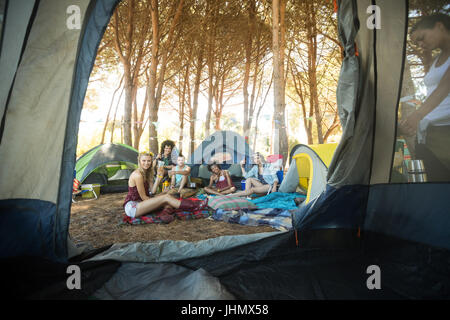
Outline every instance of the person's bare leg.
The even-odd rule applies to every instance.
[[[206,193],[211,194],[218,195],[222,195],[222,194],[211,188],[207,187],[205,187],[204,190]]]
[[[238,192],[237,192],[232,195],[240,197],[246,196],[244,197],[249,196],[254,193],[253,190],[253,188],[248,189],[246,188],[245,190]]]
[[[258,187],[254,187],[253,189],[253,193],[260,194],[264,194],[268,192],[271,187],[271,185],[270,185],[266,184],[268,185],[263,185]]]
[[[261,182],[254,178],[247,178],[245,184],[246,182],[245,188],[244,190],[236,193],[233,195],[241,197],[242,196],[248,196],[252,194],[253,192],[254,191],[250,191],[255,187],[259,187],[264,185]]]
[[[175,173],[173,176],[172,174],[171,181],[171,189],[174,188],[175,188],[176,184],[176,178]]]
[[[230,194],[236,191],[236,189],[237,188],[233,187],[232,188],[225,190],[220,193],[223,195]]]
[[[165,206],[168,205],[175,209],[179,208],[181,202],[173,197],[168,195],[163,195],[155,197],[143,201],[139,203],[138,203],[135,217],[138,217],[149,213]]]
[[[188,178],[188,176],[183,176],[181,181],[180,182],[179,189],[178,187],[178,191],[180,194],[182,189],[183,189],[187,182]]]
[[[157,176],[155,181],[154,182],[152,192],[153,194],[157,194],[156,193],[158,187],[161,182],[164,172],[164,171],[163,167],[161,167],[157,169]]]

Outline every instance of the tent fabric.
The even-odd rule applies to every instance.
[[[41,1],[18,69],[5,116],[5,123],[0,152],[3,167],[9,170],[0,170],[0,199],[17,198],[39,199],[56,203],[59,189],[59,180],[61,172],[61,161],[63,150],[64,132],[70,97],[72,79],[75,68],[74,62],[76,57],[80,30],[68,30],[66,26],[66,8],[73,3],[68,0],[61,1]],[[78,5],[83,16],[89,1],[79,1]],[[35,155],[44,155],[39,158]],[[14,188],[9,187],[14,184]]]
[[[120,169],[112,176],[108,178],[109,181],[122,180],[128,180],[131,174],[134,170],[130,169]]]
[[[213,162],[214,158],[222,154],[226,154],[227,158],[219,157],[216,159],[224,159],[223,163],[232,164],[231,163],[237,164],[246,157],[247,161],[253,153],[248,144],[243,137],[236,133],[231,131],[216,131],[216,132],[204,139],[191,155],[186,163],[189,164],[208,164]],[[218,162],[222,163],[220,160]]]
[[[28,26],[28,22],[31,16],[34,6],[34,1],[22,0],[15,1],[10,1],[8,5],[7,19],[3,20],[4,35],[1,39],[0,58],[0,70],[2,70],[2,80],[0,83],[0,120],[2,119],[5,111],[6,104],[12,83],[13,83],[15,75],[20,58]],[[9,31],[14,29],[14,32]]]
[[[2,296],[8,300],[21,300],[25,299],[30,300],[40,300],[44,299],[55,300],[72,300],[89,299],[93,297],[94,292],[100,288],[108,280],[113,276],[120,267],[121,263],[116,261],[83,262],[78,260],[64,263],[57,262],[37,256],[22,256],[8,259],[0,259],[0,272],[4,275],[9,275],[2,280]],[[69,266],[78,266],[82,277],[80,289],[69,290],[67,286],[68,277],[71,276],[67,272]]]
[[[407,25],[408,1],[340,0],[338,4],[338,31],[344,54],[337,91],[338,112],[344,133],[328,168],[325,188],[292,213],[294,231],[218,238],[195,243],[164,241],[148,243],[115,244],[105,251],[83,262],[114,262],[108,270],[109,276],[121,262],[127,263],[118,274],[138,270],[149,277],[165,263],[167,268],[173,270],[171,283],[158,278],[155,288],[175,297],[188,286],[200,287],[203,283],[208,284],[207,297],[223,297],[224,290],[236,299],[347,299],[450,298],[448,220],[447,216],[449,184],[386,184],[390,175],[395,139],[395,120],[401,83]],[[19,255],[32,265],[30,256],[51,260],[53,264],[68,261],[68,232],[78,129],[82,105],[99,43],[118,0],[77,0],[83,24],[81,29],[67,29],[67,7],[74,3],[68,0],[36,1],[21,12],[12,13],[18,1],[10,1],[6,14],[5,35],[0,57],[2,80],[0,95],[2,126],[0,149],[0,205],[1,257],[9,260],[0,264],[5,265]],[[207,138],[191,157],[193,165],[208,163],[213,156],[226,153],[225,161],[236,163],[252,154],[244,139],[235,133],[219,132]],[[46,282],[48,273],[31,272],[39,284],[32,288],[37,297],[55,297],[64,281]],[[382,271],[382,290],[368,290],[366,267],[373,264],[379,265]],[[375,3],[383,13],[381,30],[366,27],[367,8]],[[15,289],[30,288],[29,277],[16,277]],[[149,283],[135,283],[136,297],[144,297],[148,293],[141,290]],[[100,284],[108,280],[100,273],[88,273]],[[115,299],[122,297],[125,293],[117,280]],[[16,21],[20,26],[15,35],[10,24]],[[49,294],[39,295],[43,287]],[[42,270],[49,271],[41,260]]]
[[[59,182],[60,188],[59,188],[57,208],[57,223],[55,227],[55,237],[62,240],[56,242],[65,244],[69,226],[69,217],[72,194],[69,188],[62,187],[71,184],[76,161],[75,157],[79,124],[83,103],[89,80],[89,77],[95,61],[96,53],[102,37],[115,7],[119,1],[117,0],[103,0],[101,1],[90,1],[88,6],[86,15],[83,20],[82,32],[83,36],[78,48],[78,54],[75,62],[76,68],[72,84],[72,88],[66,125],[64,133],[64,138],[63,153],[61,159],[61,176]],[[58,245],[57,248],[57,255],[63,259],[67,258],[67,247]]]
[[[326,180],[328,169],[327,167],[330,163],[333,155],[336,148],[337,144],[323,144],[321,145],[298,145],[294,147],[294,151],[291,155],[291,163],[288,171],[280,186],[279,191],[284,193],[296,191],[300,181],[299,171],[304,179],[306,176],[309,182],[305,185],[300,184],[300,187],[307,192],[306,202],[317,197],[321,192],[325,190]]]
[[[356,230],[361,227],[362,229],[366,207],[366,203],[368,196],[368,187],[363,185],[348,186],[344,186],[340,188],[333,188],[327,184],[326,190],[319,196],[308,203],[303,202],[297,210],[293,214],[293,227],[298,231],[308,230],[335,228],[350,229]]]
[[[364,223],[364,230],[369,230],[373,232],[381,233],[407,240],[427,244],[436,247],[450,249],[450,224],[449,205],[450,185],[445,183],[436,183],[414,184],[387,184],[372,186],[370,189],[367,212]]]
[[[138,151],[128,146],[121,144],[117,144],[110,143],[106,144],[103,144],[96,147],[89,151],[78,159],[76,165],[76,178],[82,183],[93,171],[101,166],[105,165],[109,163],[118,162],[126,162],[137,165]]]
[[[52,260],[57,260],[55,253],[55,244],[53,232],[55,221],[56,206],[52,202],[32,199],[10,199],[0,201],[0,258],[4,258],[24,255],[37,256]]]
[[[377,62],[376,103],[374,134],[373,155],[370,184],[388,183],[391,176],[392,161],[385,161],[388,159],[393,159],[396,134],[397,115],[402,85],[404,63],[408,22],[408,8],[407,1],[399,1],[377,0],[377,5],[383,13],[383,28],[390,30],[399,30],[403,31],[390,34],[383,32],[376,32],[376,45],[375,49]]]
[[[89,259],[89,261],[108,260],[112,260],[124,262],[139,262],[143,263],[156,262],[173,262],[212,254],[212,253],[239,247],[244,244],[261,240],[279,234],[279,231],[270,232],[245,235],[229,236],[223,236],[194,242],[161,240],[159,241],[152,241],[144,243],[115,243],[107,250]]]
[[[95,298],[105,300],[233,300],[234,298],[220,283],[218,279],[210,275],[204,270],[200,268],[194,271],[184,267],[171,263],[123,263],[117,272],[99,289],[93,295]]]
[[[358,17],[367,17],[366,9],[373,3],[369,0],[355,1],[340,1],[338,13],[338,29],[339,37],[344,49],[344,56],[339,77],[337,92],[337,98],[338,112],[342,128],[342,136],[333,158],[328,169],[327,183],[334,187],[339,187],[345,185],[355,185],[369,183],[372,148],[373,116],[375,109],[375,65],[373,49],[375,31],[360,25]],[[364,53],[356,56],[355,42],[359,52]]]
[[[366,234],[364,238],[352,237],[349,245],[347,240],[341,241],[347,234],[344,230],[329,229],[321,233],[317,231],[310,235],[317,238],[312,242],[301,234],[299,248],[295,244],[295,237],[293,232],[282,233],[275,237],[248,244],[235,249],[197,258],[180,261],[176,264],[195,270],[201,268],[219,279],[222,285],[237,299],[264,300],[335,299],[339,300],[356,299],[370,300],[381,299],[448,299],[450,295],[450,274],[447,262],[450,256],[450,252],[431,247],[374,234]],[[368,277],[367,266],[376,265],[381,268],[381,290],[370,290],[367,286]]]

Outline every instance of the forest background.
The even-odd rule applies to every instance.
[[[188,155],[208,136],[218,130],[231,130],[245,136],[253,150],[266,154],[281,153],[286,161],[289,150],[298,143],[311,144],[339,142],[341,131],[336,100],[336,91],[343,55],[339,39],[336,15],[336,2],[331,0],[304,1],[296,0],[122,0],[116,8],[99,46],[83,107],[78,138],[77,157],[100,143],[117,142],[128,144],[140,150],[158,152],[160,143],[167,139],[172,139],[183,154]],[[404,93],[417,91],[416,79],[420,79],[431,59],[431,53],[422,51],[409,43],[405,69]],[[416,16],[433,13],[442,1],[410,1],[410,9]]]

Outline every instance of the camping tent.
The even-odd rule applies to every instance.
[[[108,192],[108,190],[117,189],[108,184],[117,184],[119,181],[124,182],[128,180],[130,174],[137,166],[138,151],[132,147],[124,144],[110,143],[106,144],[98,145],[85,153],[78,158],[75,165],[76,177],[81,183],[97,183],[102,185],[102,193]],[[125,188],[118,188],[122,191],[127,191],[127,183],[121,183],[125,185]]]
[[[229,164],[238,164],[246,157],[251,157],[252,152],[247,142],[242,136],[237,133],[230,131],[217,131],[212,134],[203,140],[190,156],[187,162],[189,164],[209,164],[215,162]]]
[[[4,21],[0,61],[0,114],[2,121],[0,132],[0,238],[0,257],[9,277],[2,283],[5,291],[41,297],[83,297],[96,291],[97,296],[119,298],[126,292],[134,292],[136,299],[149,292],[163,292],[170,298],[187,297],[179,294],[192,288],[190,298],[229,297],[248,299],[311,299],[450,298],[450,279],[448,269],[450,247],[449,182],[389,184],[396,136],[397,105],[400,97],[408,20],[408,1],[372,0],[337,0],[339,37],[344,53],[337,94],[338,106],[343,135],[328,168],[326,189],[317,197],[301,207],[294,215],[295,232],[273,233],[269,235],[224,237],[196,243],[162,241],[152,243],[116,244],[101,253],[92,253],[90,258],[71,255],[68,234],[73,175],[79,119],[90,73],[102,35],[118,0],[54,0],[42,1],[8,0]],[[84,273],[82,290],[68,290],[66,268],[69,264],[78,264]],[[374,266],[382,270],[380,290],[368,288],[368,270]],[[372,27],[373,16],[370,12],[376,9],[381,16],[381,28]],[[77,14],[81,16],[81,28],[67,20]],[[137,269],[143,275],[138,281],[132,276]]]
[[[306,204],[310,199],[314,199],[324,191],[326,185],[327,179],[328,168],[337,145],[338,144],[332,144],[312,145],[308,146],[299,144],[292,148],[290,155],[290,166],[285,178],[281,184],[279,190],[281,192],[295,192],[298,186],[307,193]]]
[[[204,184],[208,185],[211,174],[207,169],[207,165],[213,163],[213,162],[221,164],[222,169],[226,169],[229,170],[233,183],[239,190],[241,187],[240,181],[242,178],[242,172],[239,163],[245,158],[247,162],[247,170],[253,160],[252,151],[244,137],[233,131],[217,131],[212,134],[203,140],[200,144],[187,159],[187,163],[191,168],[191,176],[201,178]]]

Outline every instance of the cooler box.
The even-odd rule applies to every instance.
[[[81,190],[88,190],[82,193],[82,198],[88,198],[86,199],[94,198],[98,198],[98,197],[100,193],[100,184],[85,184],[81,185]]]

